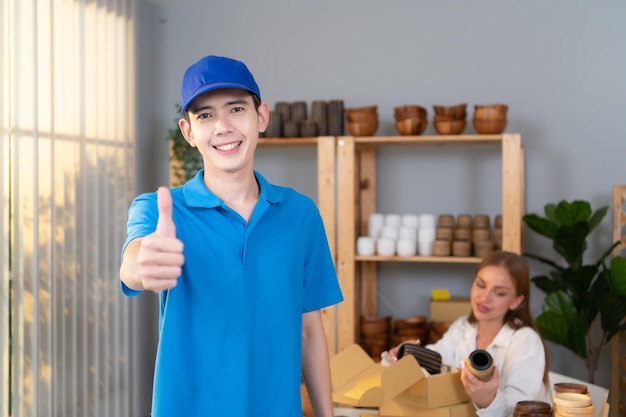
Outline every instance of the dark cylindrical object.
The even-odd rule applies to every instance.
[[[479,379],[483,381],[488,381],[492,378],[494,370],[494,365],[492,356],[486,351],[478,349],[470,353],[466,361],[466,364],[469,371]]]

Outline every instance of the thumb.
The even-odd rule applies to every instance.
[[[170,237],[176,237],[176,231],[172,216],[172,200],[170,190],[166,187],[159,187],[157,194],[157,198],[158,218],[155,233],[161,236]]]

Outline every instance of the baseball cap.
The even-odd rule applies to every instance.
[[[219,89],[230,88],[245,90],[255,94],[260,100],[260,93],[259,88],[252,74],[244,63],[231,58],[219,56],[210,55],[202,58],[187,69],[183,77],[181,92],[181,99],[182,115],[186,112],[191,102],[199,96],[207,92]]]

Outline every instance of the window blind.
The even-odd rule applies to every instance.
[[[120,250],[125,234],[126,213],[132,193],[134,38],[134,0],[0,0],[1,95],[0,112],[0,185],[2,192],[0,209],[0,416],[130,416],[129,304],[120,293],[118,273]]]

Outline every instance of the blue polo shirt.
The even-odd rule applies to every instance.
[[[176,287],[160,293],[160,334],[155,367],[152,417],[198,417],[213,416],[246,417],[257,415],[293,417],[301,415],[300,391],[302,314],[338,303],[342,298],[321,217],[315,204],[310,198],[291,189],[270,184],[259,173],[255,173],[261,192],[249,223],[206,188],[202,171],[182,187],[172,189],[173,217],[178,238],[184,243],[185,265]],[[129,209],[128,235],[124,248],[132,240],[154,232],[157,220],[156,192],[138,196]],[[122,290],[127,296],[140,294],[122,284]]]

